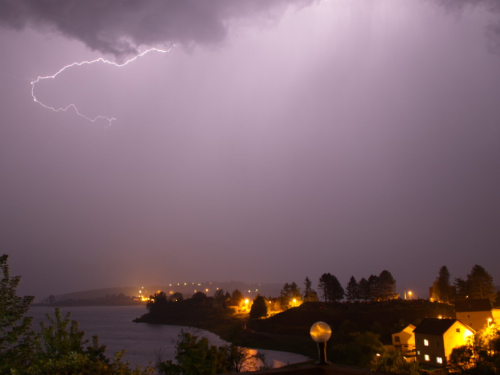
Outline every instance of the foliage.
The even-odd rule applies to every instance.
[[[30,296],[20,297],[15,293],[20,280],[20,276],[10,277],[9,267],[7,263],[8,256],[3,254],[0,258],[0,269],[2,273],[2,278],[0,282],[0,372],[5,371],[10,367],[22,364],[26,361],[26,357],[32,351],[32,341],[33,333],[31,329],[32,318],[24,316],[34,298]]]
[[[172,302],[180,302],[184,300],[184,298],[183,294],[179,292],[175,292],[176,293],[172,293],[174,294],[170,296],[169,301]]]
[[[408,363],[400,352],[396,351],[384,351],[371,362],[370,370],[375,372],[390,373],[399,374],[418,375],[420,374],[418,362],[414,362]]]
[[[343,299],[344,295],[344,290],[337,278],[329,273],[325,273],[320,277],[319,282],[318,288],[322,291],[323,299],[324,297],[325,302],[334,302]]]
[[[92,344],[88,345],[88,340],[84,340],[84,332],[79,330],[77,322],[69,319],[69,313],[62,319],[59,309],[56,309],[54,318],[47,314],[49,325],[42,323],[40,333],[35,333],[31,327],[31,318],[24,317],[33,298],[29,297],[20,297],[16,296],[16,289],[21,277],[10,278],[7,262],[7,256],[0,256],[0,266],[3,276],[0,286],[0,374],[15,374],[38,375],[55,374],[110,375],[114,374],[127,375],[153,374],[152,368],[130,370],[128,362],[121,362],[123,352],[116,353],[113,361],[104,356],[105,346],[99,346],[98,337],[94,335]]]
[[[366,301],[371,299],[370,286],[370,285],[367,279],[363,278],[359,281],[358,285],[359,287],[359,299]]]
[[[347,365],[351,366],[370,367],[371,364],[377,353],[381,354],[384,350],[383,345],[379,340],[377,335],[371,332],[366,332],[358,335],[344,336],[337,337],[331,344],[329,342],[329,348],[328,358],[335,363]]]
[[[348,301],[352,301],[360,299],[360,289],[359,285],[353,275],[351,277],[345,291],[346,298]]]
[[[377,282],[378,280],[377,290],[378,288],[378,297],[382,300],[387,300],[396,298],[398,295],[396,291],[396,282],[391,273],[387,270],[383,270],[378,277]]]
[[[312,289],[312,283],[308,277],[306,277],[304,284],[305,285],[305,289],[304,293],[303,298],[305,302],[313,302],[318,301],[318,296],[315,290]]]
[[[157,369],[160,374],[171,375],[197,375],[220,374],[239,372],[246,366],[251,367],[257,357],[263,360],[263,356],[251,356],[248,349],[238,347],[234,345],[226,345],[218,347],[210,344],[208,339],[204,337],[199,337],[189,332],[181,331],[176,346],[176,363],[170,360],[164,361],[159,360],[156,365]]]
[[[489,298],[493,304],[496,298],[496,290],[494,285],[492,276],[481,266],[475,265],[472,269],[470,274],[467,275],[467,281],[469,285],[469,297],[472,298],[482,299],[483,298]]]
[[[224,302],[226,299],[225,293],[223,289],[217,289],[214,294],[214,296],[213,296],[215,301],[220,304],[224,303]]]
[[[460,277],[455,279],[454,283],[456,290],[456,297],[462,299],[467,298],[469,294],[469,284],[466,279],[465,281],[463,278]]]
[[[476,299],[489,298],[492,304],[495,302],[497,294],[494,285],[492,276],[481,266],[475,265],[472,269],[470,274],[467,275],[467,279],[457,278],[455,279],[456,293],[458,298],[471,298]]]
[[[264,317],[266,317],[268,312],[267,309],[267,305],[265,300],[262,296],[258,295],[254,300],[250,311],[250,318],[253,319],[258,319]]]
[[[460,374],[477,375],[500,374],[500,331],[494,326],[490,326],[483,332],[478,332],[472,345],[463,346],[453,349],[448,362],[447,367],[450,372]]]
[[[148,301],[146,306],[148,311],[149,311],[154,315],[159,315],[163,314],[167,310],[169,301],[167,295],[162,290],[161,292],[151,295],[149,301]]]
[[[290,283],[292,284],[285,283],[283,288],[281,289],[280,294],[280,302],[282,309],[286,310],[287,309],[293,306],[292,302],[294,299],[297,300],[301,300],[302,297],[300,293],[300,290],[295,282]]]
[[[233,301],[240,302],[244,299],[243,294],[237,289],[235,289],[232,293],[231,298]]]
[[[433,289],[436,294],[438,301],[445,302],[443,303],[448,303],[450,298],[450,274],[446,266],[442,266],[439,271],[439,275],[436,279]]]

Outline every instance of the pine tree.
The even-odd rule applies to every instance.
[[[469,297],[476,299],[489,298],[493,304],[496,298],[496,293],[494,284],[492,276],[481,266],[475,265],[472,269],[470,274],[467,275],[467,281],[469,288]]]
[[[437,290],[435,291],[438,297],[439,301],[443,302],[448,303],[450,298],[450,274],[446,266],[442,266],[439,271],[439,275],[436,281],[435,287]]]
[[[305,302],[317,301],[318,299],[317,293],[312,289],[312,283],[308,277],[306,277],[304,284],[305,285],[305,289],[303,297]]]
[[[329,273],[324,273],[320,278],[318,287],[322,292],[325,302],[332,302],[341,300],[344,296],[344,290],[337,278]]]
[[[253,319],[258,319],[262,317],[266,317],[267,315],[267,305],[265,300],[262,296],[258,295],[253,302],[250,312],[250,318]]]
[[[351,277],[348,284],[346,288],[345,295],[347,300],[349,301],[353,301],[359,299],[360,299],[360,289],[359,285],[353,275]]]
[[[385,270],[380,273],[377,281],[378,287],[379,299],[384,300],[395,299],[398,295],[396,291],[396,282],[392,275],[389,271]]]
[[[359,298],[365,301],[371,299],[370,292],[370,286],[368,280],[364,278],[363,278],[359,281],[358,286],[359,284]]]

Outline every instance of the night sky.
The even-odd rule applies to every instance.
[[[302,282],[308,275],[315,287],[322,273],[332,272],[345,287],[352,274],[358,279],[389,270],[397,281],[398,293],[408,288],[424,298],[443,264],[449,268],[452,278],[465,277],[476,263],[483,266],[500,285],[500,4],[497,0],[270,0],[134,0],[0,0],[0,234],[1,252],[10,255],[11,274],[23,276],[18,293],[38,296],[117,286],[236,280],[248,282]],[[102,63],[70,67],[53,79],[41,80],[33,86],[37,100],[50,107],[65,107],[73,102],[86,117],[104,116],[117,119],[89,121],[73,111],[55,112],[32,100],[31,83],[36,77],[53,75],[66,65],[102,57],[120,64],[153,46],[170,52],[151,52],[120,68]]]

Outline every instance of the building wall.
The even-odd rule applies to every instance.
[[[400,351],[404,354],[415,349],[415,336],[413,332],[416,326],[411,325],[408,326],[400,332],[392,334],[392,343],[396,350]],[[399,341],[397,341],[397,337],[399,337]]]
[[[443,337],[441,336],[426,334],[416,333],[415,338],[417,354],[416,356],[418,361],[423,364],[426,364],[437,367],[442,367],[445,363],[446,358]],[[440,363],[438,362],[438,358],[441,358],[442,362]],[[427,361],[426,356],[429,356]],[[425,345],[427,341],[428,345]]]
[[[459,322],[455,322],[446,332],[443,337],[445,348],[445,354],[448,359],[453,349],[456,347],[467,345],[473,337],[474,333],[468,329],[464,325]]]
[[[487,327],[488,325],[488,319],[494,318],[491,311],[478,311],[476,312],[456,312],[456,319],[460,320],[463,323],[469,326],[477,331]]]
[[[452,351],[456,347],[463,346],[468,344],[469,340],[473,338],[474,333],[465,326],[459,322],[455,322],[442,336],[427,334],[416,333],[415,336],[417,355],[417,359],[420,363],[438,367],[444,366]],[[438,362],[438,358],[441,358],[442,362]],[[425,340],[429,343],[426,347]],[[424,356],[428,355],[428,361]]]

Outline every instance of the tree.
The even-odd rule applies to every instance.
[[[294,306],[293,300],[298,301],[296,300],[301,300],[301,297],[300,290],[295,282],[293,282],[290,284],[286,283],[280,292],[280,303],[283,309],[287,309]]]
[[[262,296],[258,295],[254,300],[250,311],[250,318],[253,319],[257,319],[268,316],[267,315],[267,305],[265,300]]]
[[[360,288],[353,275],[351,277],[345,291],[346,299],[349,301],[353,301],[359,299],[360,292]]]
[[[217,303],[222,304],[226,299],[226,297],[223,289],[219,289],[215,291],[214,295],[214,299]]]
[[[318,301],[318,297],[316,291],[312,289],[312,283],[308,277],[306,277],[304,284],[305,285],[305,289],[303,297],[304,301],[309,302]]]
[[[16,290],[21,278],[20,276],[10,277],[9,267],[7,263],[8,255],[2,255],[0,258],[0,270],[2,273],[2,278],[0,282],[0,370],[9,368],[9,366],[18,365],[24,361],[19,358],[24,358],[31,350],[33,343],[33,332],[31,328],[32,318],[24,316],[29,309],[29,307],[34,297],[30,296],[21,297],[16,295]]]
[[[358,284],[359,288],[359,298],[364,300],[365,301],[371,299],[370,286],[368,280],[364,278],[362,278],[359,282]]]
[[[127,375],[154,374],[153,370],[150,366],[143,370],[139,368],[132,370],[128,367],[128,362],[121,362],[124,351],[116,353],[112,361],[104,355],[106,346],[101,346],[97,335],[93,336],[91,346],[88,339],[84,339],[85,333],[79,329],[78,322],[70,319],[70,312],[62,319],[60,310],[56,307],[54,318],[47,314],[49,324],[41,323],[41,330],[35,339],[35,349],[30,359],[29,371],[26,372],[31,375],[54,374],[80,374],[85,375],[98,374],[105,375],[118,374]]]
[[[446,266],[442,266],[439,271],[439,275],[437,278],[433,289],[436,289],[436,295],[438,296],[438,300],[442,302],[448,303],[450,298],[450,274]]]
[[[374,275],[370,275],[368,279],[369,293],[369,299],[375,301],[376,301],[380,300],[382,296],[379,287],[379,283],[378,276]]]
[[[263,356],[250,356],[248,349],[239,347],[232,344],[218,347],[210,344],[208,339],[204,337],[199,337],[186,331],[181,331],[176,346],[176,363],[170,360],[165,361],[159,360],[156,365],[159,373],[166,375],[192,375],[221,374],[239,372],[245,367],[252,367],[248,370],[257,370],[258,367],[255,362],[256,357],[263,359]]]
[[[28,310],[33,297],[17,297],[16,289],[21,277],[10,277],[6,254],[0,257],[0,269],[3,275],[0,285],[0,374],[25,374],[34,375],[57,374],[74,374],[89,375],[93,374],[108,375],[116,374],[129,375],[153,374],[153,368],[131,370],[126,363],[120,362],[124,352],[116,353],[113,362],[104,355],[105,347],[99,345],[97,336],[93,337],[92,345],[88,345],[89,341],[84,339],[84,332],[79,330],[77,322],[69,320],[69,313],[62,319],[59,309],[55,309],[55,319],[48,314],[49,325],[42,323],[40,332],[36,333],[31,329],[31,319],[23,316]]]
[[[169,301],[174,302],[180,302],[184,300],[184,298],[183,294],[179,292],[175,292],[169,299]]]
[[[396,298],[398,295],[396,291],[396,282],[392,275],[389,271],[385,270],[380,273],[378,277],[377,282],[378,297],[382,300],[387,300]]]
[[[496,292],[492,277],[483,267],[476,264],[472,269],[470,274],[467,275],[467,281],[469,288],[469,297],[476,299],[489,298],[493,304],[496,298]]]
[[[344,290],[337,278],[329,273],[325,273],[320,277],[319,282],[318,288],[322,291],[323,298],[325,299],[325,302],[332,302],[341,300],[344,296]]]
[[[466,298],[469,296],[469,285],[468,281],[463,279],[464,278],[458,277],[460,278],[456,278],[454,283],[456,290],[456,297],[461,299]]]
[[[232,292],[231,299],[234,301],[238,303],[240,303],[244,298],[242,293],[237,289],[236,289]]]
[[[150,298],[146,304],[146,308],[150,311],[152,315],[154,315],[158,316],[164,314],[168,308],[168,303],[169,303],[167,295],[162,291],[150,296]]]

